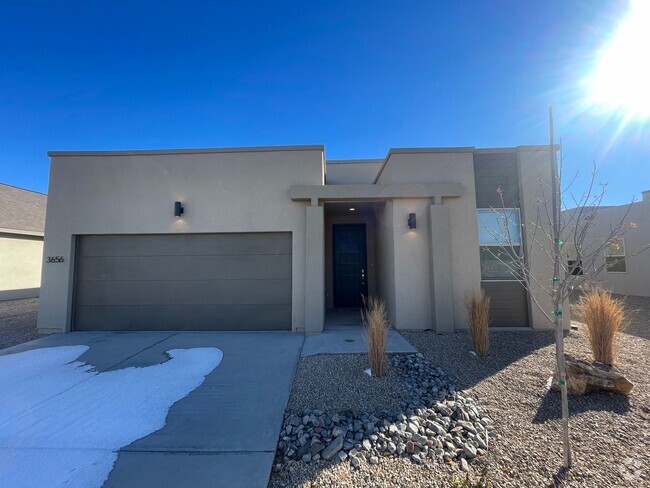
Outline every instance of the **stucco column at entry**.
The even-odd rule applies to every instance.
[[[325,264],[324,207],[316,205],[306,206],[306,223],[305,230],[306,234],[305,273],[305,333],[310,334],[322,332],[324,323],[325,311]]]
[[[430,268],[431,316],[437,333],[453,332],[454,326],[452,291],[450,225],[448,207],[442,204],[435,204],[430,206],[429,219],[430,241]]]

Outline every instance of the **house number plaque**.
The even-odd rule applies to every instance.
[[[49,263],[63,263],[64,261],[64,257],[62,256],[49,256],[46,258],[46,262]]]

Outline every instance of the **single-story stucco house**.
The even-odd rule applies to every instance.
[[[592,209],[588,209],[590,222],[584,245],[587,250],[593,241],[602,242],[611,235],[612,230],[622,226],[620,234],[606,246],[603,252],[596,259],[593,265],[596,270],[602,270],[591,280],[592,284],[618,294],[650,297],[650,236],[650,190],[642,191],[642,199],[628,204],[612,206],[602,206]],[[577,250],[570,235],[566,235],[568,262],[578,262]],[[569,220],[575,209],[570,209],[562,213]],[[576,273],[582,273],[582,260],[579,261]]]
[[[38,297],[40,288],[43,248],[43,240],[47,199],[44,194],[0,183],[0,301]]]
[[[442,333],[466,328],[465,292],[484,288],[492,300],[492,327],[549,328],[550,321],[532,304],[530,295],[485,249],[495,244],[487,231],[497,220],[491,207],[503,208],[497,189],[501,187],[508,211],[523,221],[536,210],[541,180],[550,180],[549,146],[479,149],[471,147],[391,149],[384,159],[326,161],[324,146],[306,146],[88,152],[52,152],[43,273],[38,322],[40,333],[79,330],[246,330],[283,329],[309,333],[321,332],[330,309],[360,307],[363,294],[383,298],[396,329],[431,329]],[[526,257],[539,280],[551,281],[551,273],[539,250]],[[551,311],[550,302],[541,294],[537,299]],[[526,236],[520,236],[520,252],[526,248]]]

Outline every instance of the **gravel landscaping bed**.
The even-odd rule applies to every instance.
[[[648,371],[650,367],[650,298],[630,297],[625,299],[628,307],[635,310],[626,333],[622,334],[617,368],[635,385],[629,397],[605,393],[592,394],[569,398],[571,439],[575,465],[567,474],[561,470],[562,462],[560,428],[560,402],[558,393],[545,391],[544,386],[554,367],[554,338],[552,332],[495,332],[490,335],[492,355],[488,359],[469,358],[467,352],[469,339],[465,333],[439,337],[427,332],[407,332],[402,334],[423,354],[453,374],[460,388],[466,388],[488,412],[500,435],[491,446],[486,456],[488,475],[495,486],[564,486],[581,487],[650,486],[650,397]],[[580,330],[571,332],[565,340],[566,351],[578,357],[591,358],[589,346]]]
[[[288,412],[299,413],[306,409],[317,407],[321,410],[332,413],[347,411],[364,411],[374,414],[383,409],[396,410],[400,408],[401,399],[406,392],[396,369],[390,369],[387,377],[380,380],[361,373],[369,366],[366,354],[342,354],[330,355],[320,354],[302,358],[296,371],[293,387],[287,407]],[[341,381],[349,378],[350,374],[356,374],[355,381]],[[318,375],[318,382],[316,388],[314,384],[314,375]]]
[[[35,339],[39,337],[36,326],[38,299],[36,298],[5,301],[0,301],[0,349],[12,346]]]
[[[419,354],[397,354],[389,356],[389,375],[384,378],[373,378],[365,374],[367,359],[365,355],[322,355],[303,358],[299,365],[281,431],[271,486],[315,486],[310,479],[318,473],[323,473],[323,487],[341,483],[356,487],[360,479],[369,477],[367,467],[372,465],[375,479],[377,471],[386,472],[386,478],[378,478],[382,485],[397,482],[396,475],[403,470],[419,487],[431,474],[416,473],[415,467],[421,467],[424,473],[434,467],[439,471],[456,470],[470,471],[468,462],[485,455],[493,429],[492,422],[472,398],[457,390],[449,375]],[[397,472],[388,465],[403,466]],[[311,409],[306,405],[318,405],[318,409]]]
[[[494,487],[543,487],[564,486],[579,487],[650,486],[650,381],[647,373],[650,368],[650,298],[629,297],[625,299],[629,308],[636,310],[622,339],[617,367],[635,385],[629,397],[603,393],[570,398],[570,420],[574,467],[566,474],[562,469],[559,393],[547,391],[545,386],[554,368],[554,332],[511,332],[497,331],[490,334],[492,355],[487,358],[475,358],[469,354],[469,336],[464,333],[439,335],[429,332],[403,332],[403,336],[417,348],[431,364],[440,367],[451,376],[457,388],[467,393],[494,423],[488,451],[461,467],[461,462],[443,462],[427,457],[418,465],[407,457],[377,456],[377,465],[365,461],[355,469],[349,461],[290,462],[272,473],[270,484],[272,488],[293,486],[308,487],[348,486],[353,487],[446,487],[465,475],[461,468],[468,469],[473,480],[484,471]],[[319,356],[303,359],[298,369],[288,409],[296,414],[305,408],[320,408],[322,404],[334,409],[381,409],[379,397],[384,397],[389,409],[400,406],[397,377],[392,372],[385,383],[392,385],[373,390],[372,383],[357,377],[350,382],[350,370],[365,366],[364,355],[346,356]],[[580,331],[573,330],[565,339],[566,351],[578,357],[590,358],[590,349]]]

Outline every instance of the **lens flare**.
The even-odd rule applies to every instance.
[[[587,79],[587,105],[606,111],[619,112],[626,118],[646,118],[650,116],[650,4],[647,0],[632,0],[627,16],[623,19],[611,38],[605,45],[599,55],[593,71]]]

